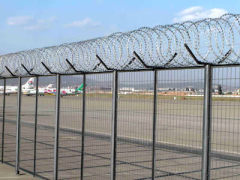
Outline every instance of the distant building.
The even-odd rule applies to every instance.
[[[158,88],[157,90],[160,92],[165,91],[169,91],[171,89],[169,88]]]
[[[157,89],[158,91],[159,92],[171,91],[175,91],[175,88],[159,88]]]
[[[119,91],[126,92],[131,92],[135,91],[135,89],[131,87],[122,87],[124,88],[120,88]]]

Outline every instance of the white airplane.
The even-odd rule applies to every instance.
[[[76,93],[76,89],[70,88],[68,88],[70,87],[66,88],[60,90],[61,95],[75,95]]]
[[[60,89],[60,93],[62,96],[69,95],[74,95],[80,93],[81,90],[82,92],[83,84],[82,84],[77,88],[76,89],[70,88],[62,88]],[[54,86],[53,84],[49,84],[46,88],[40,89],[39,88],[39,92],[44,92],[44,94],[52,95],[56,95],[56,88],[52,87]]]
[[[40,96],[49,95],[56,95],[56,88],[54,88],[54,84],[50,84],[46,87],[41,87],[38,89],[38,93]],[[80,85],[80,86],[75,89],[71,88],[62,88],[60,91],[61,96],[72,95],[74,95],[82,93],[83,88],[83,84]],[[29,90],[25,93],[27,96],[31,96],[36,94],[36,89],[32,88],[33,89],[27,89]]]
[[[53,88],[53,84],[49,84],[48,86],[44,87],[39,87],[38,90],[38,94],[41,96],[43,96],[47,94],[50,95],[54,93],[55,91],[56,93],[56,88]],[[36,89],[34,88],[35,89],[30,89],[26,94],[27,96],[31,96],[36,94]]]
[[[52,94],[56,93],[56,88],[54,88],[54,84],[49,84],[47,87],[43,88],[39,88],[39,92],[43,93],[42,92],[45,94],[54,95]]]
[[[32,90],[34,90],[34,78],[30,78],[22,87],[22,93],[25,94]]]
[[[30,90],[34,90],[34,78],[30,78],[23,86],[22,84],[22,93],[25,93],[29,91]],[[6,86],[6,94],[8,95],[12,94],[16,94],[18,91],[18,86]],[[0,86],[0,94],[3,94],[4,88],[4,86]]]
[[[40,88],[38,90],[39,95],[55,95],[56,93],[56,88],[54,88],[54,84],[50,84],[46,87]],[[65,91],[61,89],[61,94],[64,95],[67,93]],[[32,94],[36,94],[36,90],[31,92]]]

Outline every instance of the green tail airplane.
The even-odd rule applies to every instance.
[[[83,90],[83,86],[84,88],[83,82],[80,86],[75,89],[75,90],[76,95],[77,93],[81,93]]]

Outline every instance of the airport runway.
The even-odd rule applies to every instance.
[[[200,179],[201,173],[202,115],[203,103],[199,98],[195,100],[166,98],[158,97],[158,104],[157,132],[156,167],[156,179]],[[117,163],[117,179],[151,179],[151,167],[152,111],[153,104],[152,96],[143,96],[119,95],[118,126]],[[85,149],[84,174],[85,179],[109,179],[110,175],[110,166],[111,146],[110,142],[112,106],[111,98],[111,94],[94,94],[88,93],[86,100],[86,128]],[[212,179],[238,179],[240,176],[240,146],[239,136],[240,130],[239,113],[240,101],[213,101],[213,108],[212,149],[216,153],[211,164],[211,175]],[[59,163],[59,177],[62,179],[76,179],[80,177],[81,143],[81,95],[77,96],[68,96],[61,98],[61,109]],[[55,101],[55,96],[45,96],[39,98],[38,134],[37,139],[37,174],[42,177],[52,179],[53,175],[54,121],[55,115],[54,111]],[[33,170],[34,97],[23,96],[22,101],[22,114],[21,118],[22,122],[21,155],[21,168],[29,171]],[[15,95],[7,96],[4,162],[15,164],[16,102],[17,98]],[[231,157],[236,157],[234,160],[230,158],[220,158],[217,154],[222,154]]]

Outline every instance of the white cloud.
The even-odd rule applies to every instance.
[[[18,16],[14,17],[9,17],[7,20],[7,24],[12,26],[23,25],[30,23],[33,19],[33,17],[29,16]]]
[[[91,18],[84,18],[86,19],[75,21],[74,21],[71,23],[66,25],[66,27],[79,27],[94,26],[99,26],[101,23],[93,21]]]
[[[173,19],[173,22],[179,22],[188,21],[197,20],[205,18],[217,18],[228,12],[224,9],[219,8],[205,9],[203,7],[199,6],[194,6],[183,10],[176,15],[178,16]]]
[[[196,12],[197,11],[201,11],[204,9],[200,6],[194,6],[183,10],[178,14],[180,15],[184,15]]]
[[[56,17],[51,17],[43,19],[37,19],[30,16],[20,16],[16,17],[12,17],[8,18],[7,23],[8,25],[13,26],[19,26],[26,30],[37,30],[46,29],[50,27],[52,22],[53,23],[56,19]]]

